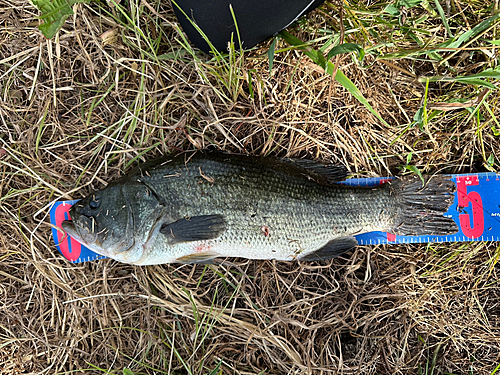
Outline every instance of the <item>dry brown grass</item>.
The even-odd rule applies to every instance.
[[[339,59],[339,66],[391,127],[380,124],[359,102],[297,50],[278,52],[270,74],[266,55],[269,43],[236,59],[229,75],[224,64],[185,52],[174,60],[170,54],[182,52],[182,38],[170,6],[142,1],[131,25],[116,6],[80,5],[54,41],[48,41],[38,32],[35,8],[21,0],[0,0],[0,316],[0,374],[119,373],[126,367],[138,374],[207,374],[219,364],[223,374],[269,373],[274,374],[418,374],[418,366],[430,365],[435,348],[439,347],[434,373],[491,374],[500,361],[500,301],[497,287],[499,247],[496,243],[385,246],[360,247],[343,257],[320,265],[234,259],[222,266],[174,265],[135,267],[107,260],[74,265],[63,260],[52,243],[47,206],[57,199],[80,198],[118,175],[134,162],[166,153],[212,145],[221,149],[264,155],[305,157],[341,163],[360,176],[396,174],[412,152],[411,163],[425,172],[457,173],[498,169],[499,143],[491,128],[495,120],[487,111],[479,123],[464,110],[442,113],[423,128],[409,126],[425,95],[425,86],[417,81],[418,76],[444,74],[445,68],[425,61],[402,59],[375,62],[370,55],[361,69],[348,55]],[[303,40],[315,40],[317,29],[338,27],[337,9],[330,5],[310,15],[307,22],[292,32]],[[450,99],[474,100],[480,90],[468,85],[430,84],[429,104]],[[494,63],[483,56],[461,59],[450,60],[459,74],[475,73]],[[486,99],[494,115],[498,116],[498,93],[490,91]],[[478,4],[462,5],[457,17],[473,14]],[[155,59],[148,42],[159,39]],[[255,99],[251,99],[247,75],[251,75]],[[465,20],[475,26],[485,14],[476,17]],[[356,18],[346,13],[347,23],[356,24]],[[491,154],[497,161],[490,167],[486,160]],[[414,47],[403,39],[399,48]],[[494,40],[496,29],[492,28],[487,36]]]

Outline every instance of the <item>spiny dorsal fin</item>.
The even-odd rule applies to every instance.
[[[341,255],[356,246],[358,243],[355,237],[349,236],[344,237],[340,237],[329,242],[325,245],[319,249],[302,257],[299,257],[299,260],[304,261],[318,261],[331,259]]]
[[[182,242],[186,242],[206,240],[217,238],[222,234],[226,227],[226,222],[223,215],[204,215],[181,219],[172,223],[162,225],[160,231],[167,239],[168,243],[173,244]]]

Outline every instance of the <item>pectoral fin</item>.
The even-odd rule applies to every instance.
[[[186,242],[206,240],[217,238],[222,234],[226,227],[226,222],[223,215],[203,215],[179,220],[175,222],[167,224],[163,224],[160,230],[160,233],[167,237],[167,241],[171,244]]]
[[[298,257],[302,261],[318,261],[331,259],[341,255],[354,247],[358,244],[357,240],[351,236],[337,238],[331,241],[319,249],[302,257]]]
[[[191,264],[195,263],[198,264],[213,264],[213,260],[217,257],[218,253],[207,252],[205,253],[199,253],[188,255],[179,258],[174,261],[178,263]]]

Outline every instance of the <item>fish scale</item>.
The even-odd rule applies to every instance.
[[[303,252],[308,252],[325,245],[335,236],[339,237],[362,230],[365,223],[359,217],[353,217],[358,210],[370,211],[388,204],[379,191],[363,191],[379,196],[379,199],[364,197],[356,201],[352,199],[345,199],[346,188],[320,185],[300,175],[291,177],[287,171],[275,170],[259,163],[250,164],[247,157],[232,158],[224,160],[224,155],[216,155],[223,160],[191,159],[186,166],[182,163],[168,165],[180,176],[172,178],[165,184],[164,167],[150,169],[140,180],[168,201],[175,201],[183,210],[173,213],[174,217],[224,214],[228,221],[227,231],[217,240],[200,241],[179,244],[174,247],[167,245],[159,236],[156,245],[150,253],[151,261],[155,262],[166,253],[174,253],[173,259],[177,259],[193,252],[201,247],[217,253],[221,256],[235,256],[235,251],[241,251],[246,258],[257,259],[271,258],[289,260]],[[341,210],[352,214],[347,216],[342,212],[332,212],[332,207],[339,207],[338,202],[343,202]],[[262,227],[269,227],[269,235],[263,234]],[[338,220],[334,223],[331,215],[339,214]],[[284,177],[289,179],[288,184],[283,184]],[[365,220],[365,222],[372,222],[374,218]],[[257,206],[256,213],[251,212]]]
[[[457,226],[442,216],[453,200],[454,185],[447,178],[439,177],[430,180],[424,189],[416,178],[403,179],[377,187],[365,188],[346,186],[330,183],[344,177],[345,173],[337,167],[307,161],[232,155],[215,152],[197,152],[144,164],[85,199],[72,210],[71,215],[75,224],[67,221],[65,229],[98,253],[124,262],[144,265],[175,262],[207,262],[216,257],[243,257],[253,259],[303,260],[326,259],[341,254],[356,244],[353,235],[366,232],[392,230],[396,233],[400,227],[409,232],[433,231],[451,233]],[[125,239],[102,238],[97,232],[118,226],[125,228]],[[103,212],[108,209],[115,212],[119,220],[110,220]],[[87,228],[91,220],[97,228]],[[429,200],[428,191],[437,196]],[[450,225],[443,229],[443,223]]]

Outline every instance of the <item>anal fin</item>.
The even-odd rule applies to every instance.
[[[198,264],[213,264],[214,259],[219,255],[217,253],[209,252],[205,252],[203,253],[197,253],[184,256],[181,257],[175,260],[176,263],[193,264],[193,263]]]
[[[313,252],[299,258],[299,260],[304,261],[319,261],[331,259],[337,257],[358,245],[356,238],[351,236],[347,236],[345,237],[340,237],[330,241],[325,245],[319,249]]]

